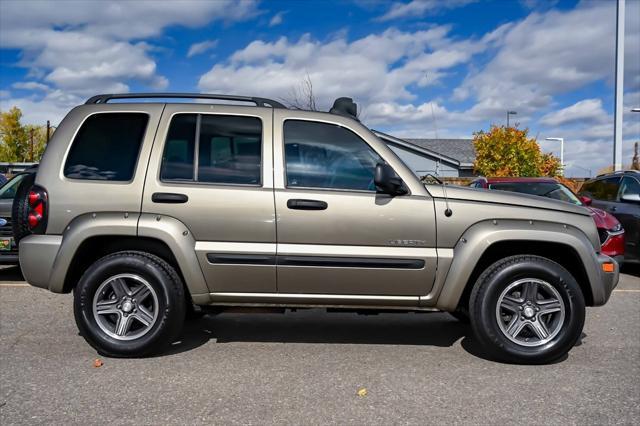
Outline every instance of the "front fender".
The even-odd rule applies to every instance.
[[[451,311],[455,310],[477,263],[488,248],[498,242],[514,241],[551,242],[565,245],[577,253],[584,267],[589,283],[595,305],[604,304],[608,298],[609,293],[602,283],[599,258],[586,234],[576,227],[570,225],[544,221],[537,221],[505,219],[503,220],[489,220],[476,223],[467,229],[460,238],[452,250],[443,251],[444,256],[442,264],[450,264],[445,273],[439,273],[433,291],[428,295],[421,298],[421,303],[426,306],[434,306],[442,310]]]

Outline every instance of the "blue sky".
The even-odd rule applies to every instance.
[[[242,94],[288,100],[308,75],[321,108],[327,108],[337,96],[352,96],[361,107],[364,124],[403,137],[470,137],[475,130],[487,129],[493,123],[504,124],[507,109],[519,112],[513,119],[539,137],[544,150],[559,154],[557,143],[544,141],[545,137],[565,137],[565,159],[568,175],[586,175],[610,164],[612,155],[615,24],[615,0],[584,1],[502,0],[302,1],[147,1],[95,2],[74,0],[53,2],[0,0],[0,109],[20,106],[28,123],[58,122],[70,108],[96,93],[136,91],[185,91]],[[640,0],[627,0],[625,90],[625,110],[640,106]],[[626,164],[631,161],[633,142],[640,140],[640,114],[625,113],[624,154]]]

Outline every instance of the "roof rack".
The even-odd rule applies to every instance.
[[[123,94],[102,94],[94,96],[87,100],[84,104],[102,104],[114,99],[138,99],[161,98],[192,99],[210,99],[230,101],[252,102],[258,107],[287,108],[279,102],[270,99],[258,97],[238,96],[231,95],[209,94],[179,93],[125,93]]]

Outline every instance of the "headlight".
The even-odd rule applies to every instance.
[[[622,225],[619,223],[614,226],[614,227],[609,230],[611,232],[618,232],[622,230]]]

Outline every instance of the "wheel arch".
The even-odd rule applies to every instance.
[[[567,269],[578,281],[588,306],[601,304],[606,298],[604,291],[599,284],[599,273],[597,255],[588,238],[581,230],[569,225],[547,222],[504,220],[496,220],[478,223],[468,229],[461,237],[451,252],[450,266],[445,274],[441,275],[439,285],[434,286],[434,292],[425,298],[435,300],[435,306],[443,310],[452,311],[466,302],[476,280],[487,267],[499,259],[512,255],[527,254],[542,256],[558,263]]]
[[[147,214],[105,213],[95,213],[80,216],[70,223],[63,235],[61,244],[55,259],[49,281],[49,290],[56,292],[70,292],[82,274],[91,263],[108,254],[119,251],[130,250],[144,251],[156,255],[175,267],[195,303],[209,303],[209,292],[195,253],[195,240],[184,224],[173,217]]]

